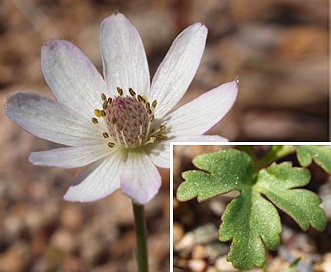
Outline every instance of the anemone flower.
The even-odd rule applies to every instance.
[[[197,70],[205,47],[207,28],[199,22],[191,25],[178,35],[156,72],[151,82],[146,55],[142,41],[136,29],[123,14],[117,13],[105,19],[101,25],[101,51],[103,63],[103,77],[83,52],[70,42],[62,40],[52,40],[43,45],[41,55],[41,66],[44,77],[56,100],[52,100],[32,93],[20,92],[10,96],[5,106],[6,115],[17,125],[35,136],[63,145],[59,148],[31,153],[29,161],[36,165],[54,166],[71,168],[89,165],[74,181],[64,196],[64,200],[71,201],[88,202],[98,200],[109,195],[119,188],[136,203],[145,204],[153,198],[160,188],[161,180],[157,167],[169,168],[170,152],[170,142],[182,141],[222,141],[227,140],[219,136],[202,135],[223,118],[232,106],[237,96],[237,82],[233,81],[219,86],[207,92],[176,110],[170,111],[185,93]]]

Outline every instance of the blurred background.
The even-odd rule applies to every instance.
[[[52,96],[40,72],[40,49],[44,41],[52,39],[65,39],[71,41],[81,48],[97,67],[102,72],[99,44],[99,29],[101,21],[115,11],[123,12],[134,24],[141,35],[147,52],[152,75],[162,60],[173,40],[184,28],[197,21],[204,23],[209,30],[206,49],[198,72],[190,88],[180,103],[185,103],[210,89],[240,76],[240,92],[237,102],[225,119],[211,130],[211,134],[219,134],[235,141],[328,141],[328,0],[268,0],[264,1],[218,0],[127,0],[1,0],[0,5],[0,103],[4,104],[8,95],[17,91],[30,91],[47,96]],[[1,148],[0,167],[0,271],[134,271],[134,237],[130,201],[119,192],[99,202],[83,205],[63,202],[62,197],[72,178],[82,170],[64,170],[55,168],[35,167],[27,162],[29,152],[52,148],[52,144],[32,137],[12,124],[1,110],[0,115],[0,144]],[[151,271],[169,271],[169,171],[162,171],[164,183],[160,193],[147,207],[148,222]]]
[[[173,194],[174,198],[173,202],[174,216],[173,230],[174,252],[174,272],[233,272],[240,271],[233,268],[231,263],[225,261],[230,248],[230,242],[220,242],[218,236],[218,230],[223,212],[232,199],[238,196],[238,192],[232,191],[223,195],[214,197],[208,200],[198,203],[196,198],[185,202],[178,202],[175,196],[178,186],[183,182],[182,173],[186,171],[198,169],[191,162],[197,155],[215,152],[224,149],[238,148],[238,146],[219,146],[179,145],[174,147],[173,172],[174,190]],[[331,176],[313,162],[308,168],[311,173],[311,181],[305,188],[317,194],[323,201],[321,205],[327,217],[327,226],[323,232],[319,232],[311,228],[307,232],[302,231],[292,218],[278,209],[282,225],[282,231],[280,235],[280,245],[278,249],[267,253],[267,272],[285,272],[296,259],[301,258],[296,268],[291,272],[331,272]],[[252,149],[257,158],[261,158],[270,150],[271,146],[263,145],[253,145]],[[294,153],[278,160],[277,164],[289,160],[296,168],[300,166]],[[257,272],[262,269],[252,269]]]

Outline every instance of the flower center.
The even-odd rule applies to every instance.
[[[95,109],[94,113],[96,117],[91,118],[93,123],[98,124],[99,122],[97,118],[103,118],[107,125],[108,131],[103,132],[103,137],[107,139],[109,138],[108,146],[112,148],[116,146],[128,148],[133,148],[149,144],[162,140],[167,139],[166,130],[166,126],[162,125],[156,127],[154,120],[154,111],[157,105],[157,101],[155,99],[151,104],[146,98],[136,94],[130,87],[129,91],[130,95],[123,96],[123,91],[121,88],[117,88],[118,95],[112,99],[111,97],[107,98],[102,92],[101,97],[103,102],[102,109]]]

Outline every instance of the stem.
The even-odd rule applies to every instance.
[[[144,205],[142,205],[138,204],[133,201],[132,201],[134,217],[135,230],[136,236],[136,252],[138,267],[138,272],[148,272],[148,260],[147,245],[147,241],[145,213]]]
[[[282,146],[274,145],[272,148],[266,155],[256,162],[256,169],[257,171],[268,166],[270,164],[278,159],[279,159],[292,153],[295,151],[292,146]]]

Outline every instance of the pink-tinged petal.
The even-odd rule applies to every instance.
[[[150,201],[156,194],[158,192],[161,185],[161,177],[155,165],[149,160],[148,156],[144,153],[133,152],[129,152],[124,170],[121,177],[121,188],[123,192],[132,198],[136,202],[140,204],[144,204]]]
[[[41,55],[41,66],[45,79],[54,95],[58,101],[66,105],[76,111],[88,117],[92,116],[95,108],[100,108],[102,103],[100,96],[102,92],[106,92],[106,85],[102,77],[90,60],[86,57],[82,51],[70,42],[61,40],[54,40],[48,42],[43,45]]]
[[[146,96],[152,101],[155,99],[158,101],[158,105],[156,109],[155,116],[157,118],[163,117],[180,99],[183,96],[191,82],[198,68],[205,46],[207,34],[207,28],[199,23],[196,23],[186,29],[176,38],[164,59],[157,70],[152,82],[150,93]]]
[[[53,166],[61,167],[66,168],[72,168],[84,166],[105,157],[113,152],[113,150],[107,147],[106,142],[105,144],[95,145],[81,146],[60,148],[51,150],[45,151],[34,152],[30,154],[29,159],[30,162],[36,165]]]
[[[95,201],[104,198],[112,193],[120,187],[120,176],[124,168],[123,169],[124,164],[122,160],[121,154],[118,152],[113,154],[105,160],[101,159],[90,166],[76,179],[74,181],[64,196],[64,199],[68,201],[87,202]]]
[[[118,13],[106,18],[101,25],[101,52],[103,61],[104,75],[109,90],[113,92],[113,94],[117,94],[116,89],[118,87],[122,88],[127,95],[130,87],[139,94],[143,94],[149,90],[150,84],[150,78],[148,65],[146,55],[142,41],[139,34],[136,29],[126,17],[122,13]]]
[[[166,116],[165,119],[169,119],[167,125],[170,129],[169,137],[176,136],[174,137],[189,135],[200,135],[204,133],[212,127],[223,118],[233,105],[236,99],[238,92],[237,81],[232,81],[215,88],[205,93]]]
[[[102,131],[99,131],[98,126],[94,125],[90,120],[84,118],[75,112],[60,103],[56,102],[32,93],[17,93],[10,96],[5,106],[5,111],[7,115],[14,123],[35,136],[58,143],[71,146],[76,146],[94,144],[100,143]]]

